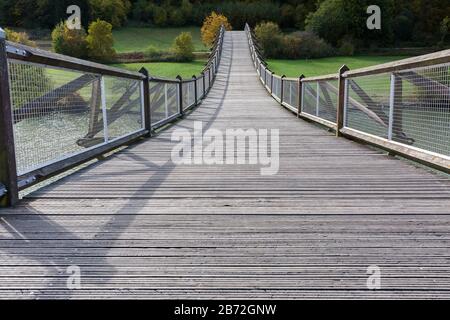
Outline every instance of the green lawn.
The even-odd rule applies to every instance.
[[[189,78],[193,75],[199,75],[203,69],[206,62],[205,60],[194,60],[196,61],[185,63],[162,62],[142,63],[116,64],[114,66],[127,69],[133,71],[139,71],[140,68],[145,67],[149,71],[151,75],[170,78],[174,78],[178,75],[184,78]]]
[[[182,32],[191,32],[195,49],[195,51],[208,51],[208,48],[204,46],[201,41],[200,28],[198,27],[163,28],[147,27],[128,27],[114,30],[113,31],[113,35],[115,43],[114,46],[117,52],[121,53],[126,52],[143,51],[151,45],[164,50],[169,49],[172,45],[175,38]]]
[[[333,73],[337,73],[339,68],[345,63],[350,69],[356,69],[407,58],[406,56],[343,56],[341,57],[335,57],[315,59],[293,60],[270,59],[267,61],[269,64],[269,68],[277,74],[282,75],[284,74],[288,77],[297,77],[303,74],[307,77],[315,76]]]

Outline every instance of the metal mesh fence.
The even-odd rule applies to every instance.
[[[272,83],[272,74],[270,70],[266,70],[266,85],[269,90],[270,90]]]
[[[286,80],[286,78],[283,82],[283,102],[294,108],[297,108],[298,104],[298,80]]]
[[[390,89],[390,74],[385,73],[378,75],[371,75],[346,79],[346,99],[345,126],[384,138],[388,136]]]
[[[319,81],[318,84],[319,101],[318,108],[317,116],[326,120],[330,121],[334,123],[336,122],[337,115],[338,95],[338,80],[330,80],[328,81]]]
[[[196,80],[197,82],[197,95],[198,99],[201,99],[203,96],[203,77],[201,77]]]
[[[110,141],[136,131],[142,129],[144,125],[143,116],[143,106],[141,90],[141,81],[129,79],[105,76],[103,77],[104,85],[104,94],[106,105],[107,133],[107,139]]]
[[[54,162],[84,151],[89,148],[137,131],[143,128],[141,82],[137,80],[131,80],[97,75],[13,60],[9,60],[10,90],[12,106],[17,167],[20,175]]]
[[[391,132],[390,137],[395,141],[408,144],[423,149],[450,156],[450,63],[446,64],[438,65],[414,69],[406,70],[393,74],[391,78],[391,87],[394,93],[392,99],[393,109],[391,113]]]
[[[150,81],[150,102],[152,125],[158,124],[160,122],[170,117],[179,113],[179,100],[178,83],[156,82]]]
[[[273,79],[272,90],[273,90],[272,92],[275,97],[279,99],[281,98],[281,78],[277,76],[274,76]]]
[[[205,73],[205,90],[208,91],[210,86],[210,74],[208,70],[206,70]]]
[[[317,115],[317,84],[313,82],[304,82],[302,86],[303,90],[302,101],[302,112],[312,115]]]
[[[450,157],[450,63],[442,63],[429,66],[398,71],[358,76],[355,72],[344,75],[345,83],[344,114],[344,126],[353,129],[403,144]],[[301,94],[302,112],[312,115],[336,124],[339,99],[339,80],[311,80],[303,81]],[[253,61],[260,78],[274,97],[280,100],[281,96],[284,104],[295,108],[298,104],[298,81],[287,79],[283,79],[283,93],[281,93],[281,78],[270,73],[263,65],[253,47],[253,42],[247,25],[247,34]]]
[[[194,81],[190,81],[192,82],[183,82],[182,85],[183,105],[183,109],[186,109],[195,104],[195,85]]]

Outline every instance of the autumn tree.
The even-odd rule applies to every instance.
[[[201,33],[202,41],[206,46],[210,46],[213,44],[217,34],[219,31],[222,24],[226,30],[231,30],[232,28],[226,17],[213,11],[204,21],[203,25],[201,28]]]
[[[98,19],[97,21],[91,23],[88,29],[88,35],[86,39],[88,48],[89,56],[91,58],[98,61],[108,62],[112,60],[116,53],[113,47],[114,42],[112,34],[112,26],[110,23]]]

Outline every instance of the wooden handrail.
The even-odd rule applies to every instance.
[[[392,62],[381,64],[369,67],[351,70],[343,74],[344,77],[364,76],[383,73],[395,72],[408,69],[424,67],[432,65],[436,65],[450,62],[450,49],[428,54],[419,56],[400,60]]]
[[[13,59],[23,61],[41,64],[89,73],[95,73],[104,75],[128,78],[140,80],[145,78],[142,74],[115,67],[108,66],[101,64],[68,56],[47,51],[12,42],[6,41],[8,47],[7,54],[9,59]]]

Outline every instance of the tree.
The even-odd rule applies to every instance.
[[[165,9],[161,7],[157,6],[156,5],[153,9],[153,23],[158,26],[162,26],[166,25],[167,21],[167,13]]]
[[[193,6],[189,0],[182,0],[181,5],[181,12],[186,22],[190,22],[192,18]]]
[[[173,49],[173,50],[177,59],[183,61],[192,61],[194,58],[193,50],[194,52],[194,46],[192,40],[192,36],[190,32],[183,32],[174,40]]]
[[[88,48],[89,57],[95,60],[99,61],[108,62],[112,61],[116,53],[113,47],[114,42],[112,34],[112,26],[110,23],[98,19],[97,21],[91,23],[88,30],[88,35],[86,39]]]
[[[55,52],[79,58],[85,58],[87,55],[87,50],[86,33],[84,28],[78,30],[74,29],[70,30],[63,21],[56,26],[52,32],[52,42],[53,48]]]
[[[91,8],[91,14],[93,19],[100,19],[111,23],[113,27],[119,27],[123,25],[126,21],[128,13],[131,7],[131,3],[127,0],[88,0]]]
[[[264,22],[257,25],[254,30],[258,42],[264,50],[264,54],[268,57],[274,57],[278,56],[281,50],[283,43],[283,37],[281,31],[279,27],[276,23],[272,22]]]
[[[222,24],[226,30],[231,30],[232,28],[226,17],[213,11],[204,21],[203,25],[201,28],[201,33],[202,41],[205,45],[210,46],[213,44],[217,34]]]
[[[378,0],[377,3],[380,7],[382,11],[381,18],[382,25],[380,30],[369,30],[366,25],[366,21],[368,17],[366,10],[368,6],[372,4],[373,0],[324,0],[320,5],[317,11],[309,15],[306,21],[306,30],[315,33],[333,45],[338,45],[345,36],[368,43],[380,42],[387,43],[391,42],[393,37],[392,30],[393,0]]]
[[[443,45],[447,36],[450,32],[450,20],[449,16],[446,16],[442,21],[440,27],[440,31],[441,37],[440,44],[442,44]]]
[[[186,19],[181,9],[173,9],[170,11],[169,18],[170,24],[173,26],[182,26],[186,23]]]

